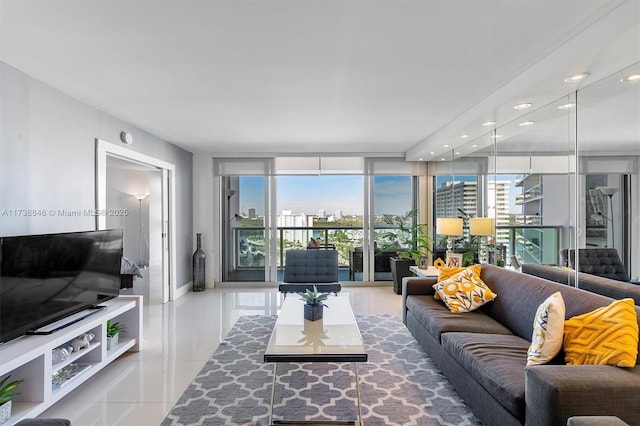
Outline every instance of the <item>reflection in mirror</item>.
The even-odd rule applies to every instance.
[[[640,63],[637,63],[578,91],[578,118],[577,129],[579,145],[578,172],[579,189],[578,193],[579,225],[582,230],[577,243],[577,259],[569,259],[577,264],[579,270],[587,270],[623,281],[637,280],[640,274],[640,231],[638,199],[640,195],[638,180],[638,167],[640,152]],[[610,265],[606,268],[597,265],[596,260]]]
[[[607,78],[570,93],[554,102],[535,109],[512,122],[497,127],[493,130],[456,148],[450,155],[452,174],[439,163],[430,168],[437,180],[434,193],[436,217],[452,214],[444,205],[446,198],[441,185],[446,181],[452,186],[464,176],[475,182],[475,199],[462,195],[456,200],[465,212],[475,212],[476,217],[494,217],[496,226],[493,253],[498,253],[508,266],[513,258],[518,264],[539,264],[556,266],[564,275],[564,282],[574,283],[579,266],[575,259],[580,250],[597,249],[614,250],[620,258],[628,278],[640,282],[640,180],[638,176],[640,158],[640,62]]]
[[[495,192],[488,197],[495,200],[496,234],[496,249],[501,255],[507,265],[529,263],[558,265],[560,247],[570,245],[571,239],[570,230],[573,229],[571,203],[573,173],[571,165],[575,158],[575,140],[571,129],[575,122],[575,96],[572,94],[553,103],[537,109],[511,123],[498,127],[493,135],[494,143],[481,150],[487,155],[493,154],[493,160],[489,172],[490,187],[495,188]]]

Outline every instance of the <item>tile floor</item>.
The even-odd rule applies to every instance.
[[[190,293],[173,302],[165,304],[150,303],[144,305],[144,351],[123,356],[39,416],[69,418],[74,426],[101,425],[105,426],[124,425],[134,426],[159,425],[176,401],[200,370],[240,315],[276,315],[282,298],[275,287],[266,289],[221,287],[198,293]],[[343,292],[349,294],[355,315],[380,314],[389,314],[401,316],[401,297],[393,292],[391,284],[382,286],[344,286]]]

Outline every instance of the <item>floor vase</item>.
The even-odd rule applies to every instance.
[[[205,254],[201,247],[201,235],[203,234],[197,233],[197,248],[193,255],[192,291],[197,292],[205,290]]]

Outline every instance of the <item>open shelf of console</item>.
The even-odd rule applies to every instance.
[[[134,295],[122,295],[103,303],[104,308],[85,318],[64,328],[47,335],[32,335],[24,336],[0,345],[0,379],[10,375],[12,380],[25,380],[17,390],[21,393],[12,400],[12,416],[6,425],[12,425],[25,418],[35,417],[93,376],[126,352],[137,352],[142,350],[142,311],[143,297]],[[74,352],[65,360],[54,364],[53,350],[62,347],[68,347],[75,339],[83,337],[87,332],[94,335],[87,346]],[[107,342],[106,326],[108,320],[120,322],[126,326],[126,331],[120,334],[118,344],[107,351]],[[53,376],[64,368],[76,370],[76,374],[64,381],[63,385],[53,383]],[[80,366],[90,366],[83,370]]]

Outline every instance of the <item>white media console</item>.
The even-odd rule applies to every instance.
[[[21,393],[12,400],[12,416],[6,425],[12,425],[25,418],[35,417],[86,381],[125,352],[137,352],[142,350],[142,305],[143,301],[142,296],[130,295],[122,295],[101,304],[106,307],[49,335],[27,335],[0,345],[0,379],[10,375],[10,380],[25,380],[17,390]],[[89,346],[72,353],[68,358],[61,362],[54,364],[53,349],[69,346],[72,341],[86,333],[94,334]],[[108,320],[126,325],[126,331],[119,335],[118,344],[107,350],[106,324]],[[72,365],[83,368],[82,372],[62,383],[53,383],[53,376]]]

